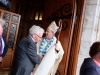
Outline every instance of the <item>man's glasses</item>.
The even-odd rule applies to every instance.
[[[38,37],[42,39],[42,37],[40,37],[40,36],[36,34]]]

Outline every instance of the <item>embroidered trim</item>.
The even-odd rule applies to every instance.
[[[43,56],[47,53],[46,52],[50,46],[54,41],[54,36],[48,43],[46,38],[43,38],[42,42],[39,48],[40,50],[40,54],[44,55]]]

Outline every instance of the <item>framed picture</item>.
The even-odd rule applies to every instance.
[[[12,22],[16,22],[17,23],[19,19],[19,17],[14,15],[12,17]]]
[[[11,15],[8,13],[4,12],[3,17],[4,20],[10,20]]]

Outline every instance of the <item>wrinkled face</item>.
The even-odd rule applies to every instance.
[[[34,34],[35,37],[34,38],[35,42],[41,41],[42,39],[43,33],[40,32],[39,34]]]
[[[3,28],[1,24],[0,25],[0,36],[2,36],[3,32]]]
[[[46,37],[47,39],[51,39],[54,35],[54,34],[51,30],[47,28],[46,33]]]

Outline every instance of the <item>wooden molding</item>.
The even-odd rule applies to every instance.
[[[84,13],[85,5],[85,0],[79,0],[77,3],[77,12],[78,18],[77,16],[76,24],[74,28],[73,39],[72,40],[71,51],[70,58],[69,62],[68,71],[67,75],[76,75],[77,64],[78,58],[79,48],[81,39],[81,35],[83,22]]]

